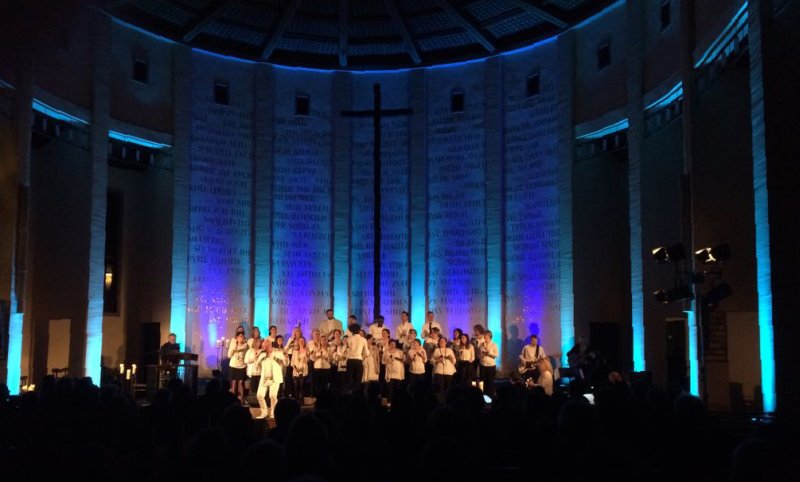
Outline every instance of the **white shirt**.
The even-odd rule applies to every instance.
[[[535,362],[541,359],[546,358],[545,350],[540,346],[532,346],[528,343],[523,349],[519,357],[521,364],[521,370],[527,361],[529,363]],[[536,352],[538,347],[538,353]]]
[[[327,346],[325,347],[320,346],[320,347],[316,349],[312,355],[312,359],[314,363],[314,368],[322,370],[323,369],[329,369],[331,366],[331,350]]]
[[[375,346],[379,353],[381,364],[386,364],[384,357],[385,352],[388,350],[388,346],[390,339],[384,339],[380,338],[375,342]]]
[[[251,377],[260,375],[260,363],[261,362],[257,363],[259,356],[262,353],[260,349],[252,348],[248,349],[245,355],[245,362],[247,365],[247,376]]]
[[[358,333],[347,338],[347,343],[346,359],[363,360],[370,355],[370,350],[366,339]]]
[[[425,350],[421,348],[417,351],[412,348],[408,353],[407,357],[409,361],[409,369],[410,373],[419,375],[425,373],[425,366],[424,366],[427,361],[427,356]]]
[[[272,354],[269,356],[273,359],[282,367],[286,367],[286,356],[283,348],[274,348]]]
[[[372,354],[368,353],[363,360],[363,372],[362,381],[367,382],[378,381],[379,377],[379,366],[377,358],[377,354]]]
[[[426,321],[422,329],[422,335],[423,339],[428,338],[433,328],[438,328],[441,336],[442,334],[442,327],[440,323],[434,320],[435,321]]]
[[[371,337],[376,340],[380,340],[382,337],[382,332],[384,328],[389,328],[384,324],[383,326],[379,326],[378,323],[374,323],[369,326],[368,331],[369,334],[373,336]]]
[[[343,331],[343,326],[342,321],[335,318],[330,319],[326,319],[321,322],[319,328],[321,336],[324,337],[330,338],[336,329]]]
[[[482,353],[480,359],[480,365],[486,367],[492,367],[496,366],[496,359],[499,353],[498,347],[496,343],[492,341],[488,341],[490,342],[485,342],[482,346]]]
[[[293,355],[294,350],[297,348],[299,338],[292,338],[294,337],[290,338],[286,345],[284,349],[285,353],[290,356]]]
[[[423,347],[426,352],[427,357],[429,362],[433,364],[433,353],[434,349],[438,348],[438,337],[436,340],[432,337],[428,337],[424,340]]]
[[[333,360],[336,364],[338,372],[346,372],[346,361],[347,363],[346,351],[347,351],[345,342],[340,342],[338,346],[335,347],[335,351],[333,351]]]
[[[475,362],[475,352],[474,348],[471,344],[467,344],[469,345],[462,346],[459,354],[459,361],[466,362]]]
[[[439,375],[454,375],[456,370],[455,369],[456,358],[452,348],[446,348],[442,349],[437,347],[433,354],[434,370],[434,374]]]
[[[248,349],[246,341],[240,344],[234,341],[229,347],[228,352],[228,357],[230,358],[230,362],[229,366],[232,368],[243,369],[247,367],[245,360],[245,356]]]
[[[404,345],[406,341],[410,330],[413,329],[413,325],[408,321],[400,323],[396,330],[397,339]]]
[[[307,347],[306,347],[308,351],[309,359],[313,361],[315,352],[320,348],[321,342],[318,342],[312,339],[312,340],[307,343]]]
[[[281,366],[274,356],[266,356],[266,355],[262,358],[261,365],[261,378],[259,384],[260,387],[277,383],[278,384],[283,383],[283,375]]]
[[[385,376],[387,380],[404,380],[404,365],[403,361],[404,357],[402,351],[396,347],[394,350],[387,349],[384,354],[384,364],[386,365]]]
[[[292,375],[300,377],[308,375],[308,351],[302,352],[298,350],[295,350],[290,363],[293,369]]]

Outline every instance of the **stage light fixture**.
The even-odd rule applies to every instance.
[[[714,248],[710,247],[706,247],[695,251],[695,258],[700,262],[706,264],[725,261],[729,259],[731,254],[730,247],[727,245],[720,245]]]
[[[712,311],[717,308],[720,302],[732,294],[732,290],[727,283],[720,283],[709,290],[709,292],[705,294],[704,299],[705,305],[708,310]]]
[[[658,264],[665,264],[671,262],[678,262],[685,259],[685,254],[683,245],[679,243],[675,245],[667,247],[659,247],[652,249],[652,253],[653,257]]]
[[[656,301],[663,304],[670,304],[675,302],[694,299],[694,294],[692,288],[689,286],[681,286],[665,290],[658,290],[653,293]]]

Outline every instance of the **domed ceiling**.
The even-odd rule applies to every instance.
[[[288,65],[332,69],[388,69],[423,66],[479,58],[524,46],[556,34],[593,15],[614,1],[610,0],[109,0],[102,7],[113,17],[159,35],[205,50],[246,59]]]

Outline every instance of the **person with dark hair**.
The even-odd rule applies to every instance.
[[[275,422],[275,427],[269,433],[269,437],[281,444],[284,444],[291,425],[296,418],[300,416],[302,410],[299,404],[296,400],[289,398],[282,398],[277,403],[272,411]]]
[[[361,327],[356,323],[350,325],[348,328],[351,333],[345,344],[344,356],[346,360],[347,382],[347,389],[354,392],[359,391],[362,386],[362,381],[364,373],[364,362],[365,358],[371,355],[367,341],[361,334]]]
[[[386,369],[385,375],[386,379],[386,391],[387,397],[390,401],[394,392],[402,383],[405,377],[404,356],[401,349],[397,348],[397,340],[390,340],[387,348],[384,352],[384,362]]]
[[[404,355],[405,372],[407,373],[407,378],[409,378],[408,374],[410,374],[409,368],[410,360],[408,357],[408,354],[413,345],[414,340],[417,338],[417,334],[416,329],[410,328],[407,333],[404,341],[398,340],[398,346],[402,351]]]
[[[535,382],[539,378],[538,367],[538,361],[546,358],[546,354],[544,350],[538,343],[538,339],[537,335],[533,334],[530,337],[530,343],[523,348],[519,356],[519,372],[524,379],[531,379]]]
[[[242,404],[246,404],[245,395],[245,381],[247,377],[246,372],[247,366],[245,358],[248,347],[243,330],[237,333],[235,339],[231,341],[227,354],[230,360],[229,367],[229,374],[232,384],[231,391],[240,398]]]
[[[427,359],[426,372],[426,378],[429,384],[433,385],[433,374],[434,360],[433,356],[434,350],[438,347],[440,338],[441,338],[439,328],[433,327],[427,337],[423,341],[423,346],[425,350]]]
[[[456,357],[451,348],[447,347],[447,342],[445,338],[439,338],[438,346],[433,353],[434,386],[439,394],[443,396],[447,393],[450,388],[455,372]]]
[[[460,350],[457,354],[457,365],[456,370],[460,377],[460,383],[463,385],[468,385],[475,379],[474,372],[475,350],[468,334],[462,333],[461,335]]]
[[[380,354],[380,349],[372,335],[364,332],[362,328],[362,336],[364,336],[368,344],[369,351],[370,351],[369,355],[364,357],[363,362],[363,372],[362,383],[367,384],[380,381],[380,367],[381,363]]]
[[[413,330],[413,326],[410,321],[409,317],[409,313],[406,311],[402,311],[400,324],[396,327],[396,335],[398,342],[398,347],[403,347],[408,341],[409,345],[411,340],[409,337],[410,330]]]
[[[461,343],[461,336],[464,332],[459,328],[455,328],[452,333],[452,337],[450,341],[449,339],[448,345],[453,351],[455,355],[457,361],[460,357],[460,352],[462,348]],[[461,381],[462,373],[458,369],[458,364],[456,361],[456,369],[455,373],[453,377],[453,384],[461,385]]]
[[[326,319],[321,322],[319,326],[319,330],[321,337],[325,338],[330,339],[334,330],[342,331],[343,327],[342,321],[334,318],[334,314],[333,309],[328,308],[325,313]]]
[[[369,325],[368,329],[368,333],[369,333],[375,341],[380,340],[382,336],[382,332],[384,328],[385,318],[379,315],[375,317],[375,319],[373,323]]]
[[[343,393],[347,391],[349,387],[349,380],[347,370],[347,337],[340,339],[339,335],[335,333],[334,337],[332,351],[332,359],[336,369],[334,377],[336,387],[339,392]]]
[[[277,326],[273,325],[271,325],[268,330],[268,334],[267,339],[271,342],[269,343],[274,343],[275,339],[278,335],[278,330]]]
[[[481,378],[484,384],[484,392],[490,395],[494,395],[494,389],[493,385],[496,372],[496,360],[499,355],[499,350],[497,344],[492,341],[492,332],[487,329],[484,333],[484,342],[481,347],[480,352]]]
[[[422,346],[420,340],[416,338],[412,340],[412,345],[407,354],[407,356],[409,367],[409,377],[410,383],[419,380],[425,380],[425,376],[427,361],[427,355],[425,350]]]
[[[388,348],[389,343],[391,340],[390,330],[387,328],[383,328],[381,332],[381,336],[377,339],[375,344],[377,351],[377,358],[379,370],[379,376],[378,380],[381,386],[381,391],[385,396],[386,390],[386,384],[387,380],[386,373],[386,363],[385,354]]]
[[[286,450],[289,474],[294,477],[308,477],[313,475],[325,478],[333,476],[334,461],[331,452],[331,445],[329,436],[325,427],[315,415],[308,414],[296,417],[290,425],[284,445]]]
[[[422,333],[422,338],[427,339],[432,332],[434,328],[438,329],[439,333],[442,334],[442,328],[441,324],[437,321],[435,319],[433,311],[428,311],[426,316],[426,320],[423,326]]]
[[[180,344],[176,342],[177,338],[175,333],[170,333],[168,336],[168,341],[161,346],[159,352],[161,362],[165,364],[171,362],[171,357],[180,352]]]
[[[480,354],[482,350],[482,347],[485,341],[484,337],[485,329],[482,324],[474,324],[473,327],[473,336],[472,341],[476,357],[473,367],[475,371],[476,378],[482,379],[482,368],[480,362]]]

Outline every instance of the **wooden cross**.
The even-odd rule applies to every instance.
[[[371,117],[373,121],[373,129],[374,139],[373,152],[374,174],[374,255],[373,259],[374,265],[374,317],[380,316],[381,244],[381,207],[382,203],[381,194],[381,118],[386,117],[395,117],[413,114],[412,108],[388,109],[382,109],[380,84],[373,84],[374,102],[373,110],[345,110],[340,113],[344,117]]]

